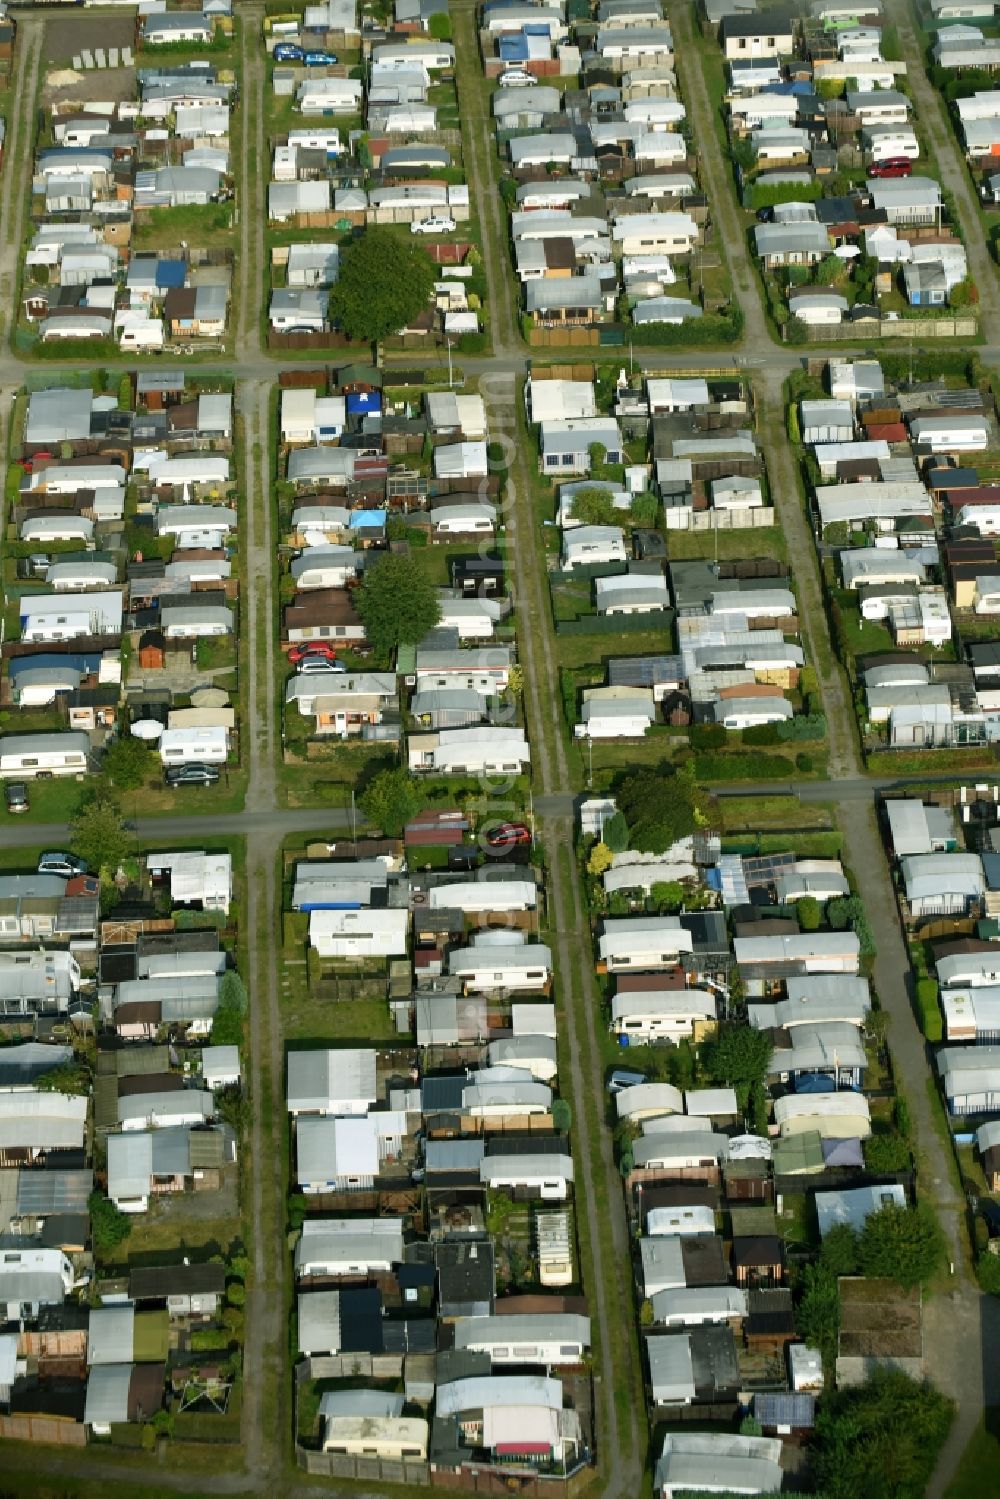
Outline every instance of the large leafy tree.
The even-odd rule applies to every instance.
[[[836,1274],[823,1264],[808,1264],[803,1273],[802,1292],[796,1314],[796,1328],[806,1343],[820,1350],[827,1371],[831,1370],[836,1356],[840,1319],[840,1305]]]
[[[890,1204],[868,1217],[859,1237],[859,1266],[866,1276],[891,1278],[904,1288],[912,1288],[929,1280],[941,1264],[945,1254],[944,1238],[937,1218],[926,1204],[922,1203],[913,1208]]]
[[[382,771],[373,778],[359,798],[361,808],[368,820],[378,827],[389,837],[399,836],[408,821],[423,807],[426,797],[417,780],[401,767]]]
[[[829,1230],[823,1240],[820,1257],[822,1265],[836,1276],[851,1276],[857,1272],[859,1251],[856,1233],[850,1224],[836,1224]]]
[[[423,309],[431,292],[435,275],[434,263],[423,249],[389,228],[376,226],[367,230],[345,248],[341,256],[338,278],[331,292],[329,304],[330,316],[349,337],[374,343],[401,330]]]
[[[704,1059],[714,1081],[734,1087],[741,1108],[745,1108],[752,1087],[762,1087],[768,1072],[772,1049],[769,1033],[755,1028],[744,1022],[732,1022],[722,1025],[715,1040],[705,1047]]]
[[[118,807],[110,798],[99,793],[82,807],[70,824],[70,844],[72,851],[85,860],[93,871],[114,874],[120,864],[130,851],[131,839]]]
[[[617,803],[628,824],[630,846],[636,850],[659,854],[664,852],[679,840],[691,834],[697,825],[695,792],[691,778],[683,773],[666,773],[658,771],[641,771],[625,779],[615,793]]]
[[[418,643],[440,620],[440,607],[435,589],[414,558],[386,553],[365,573],[362,584],[356,595],[357,609],[363,621],[368,641],[378,655],[388,658],[400,645]]]
[[[109,781],[115,786],[127,790],[139,789],[152,775],[157,762],[154,753],[148,744],[130,734],[113,742],[105,753],[102,768]]]
[[[817,1491],[830,1499],[922,1499],[954,1416],[953,1403],[930,1385],[917,1383],[899,1370],[878,1370],[866,1384],[840,1390],[821,1405],[816,1424],[815,1478]]]

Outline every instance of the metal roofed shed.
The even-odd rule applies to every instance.
[[[864,1187],[841,1192],[817,1192],[815,1198],[816,1211],[821,1238],[825,1237],[833,1227],[845,1224],[860,1232],[869,1216],[888,1206],[907,1207],[905,1188],[895,1183],[878,1186]]]
[[[30,397],[25,429],[25,442],[30,446],[84,440],[90,437],[93,394],[90,388],[58,388],[32,392]]]
[[[131,1305],[95,1307],[91,1309],[87,1343],[87,1361],[89,1366],[130,1363],[133,1356],[133,1338],[135,1315],[135,1307]]]

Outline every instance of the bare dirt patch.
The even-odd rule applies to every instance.
[[[131,12],[118,16],[104,14],[92,17],[59,17],[48,22],[45,31],[44,58],[46,65],[71,63],[73,57],[83,50],[135,46],[135,20]]]

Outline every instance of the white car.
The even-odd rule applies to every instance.
[[[297,669],[297,675],[326,673],[345,674],[345,668],[341,663],[330,661],[324,658],[310,658],[306,657],[300,662]]]
[[[525,87],[533,85],[537,82],[536,78],[527,70],[519,68],[510,68],[500,74],[498,81],[500,87]]]
[[[411,222],[411,234],[435,234],[453,232],[457,225],[452,218],[444,216],[431,216],[424,219]]]

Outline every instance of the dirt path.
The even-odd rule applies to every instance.
[[[264,126],[264,91],[267,84],[261,29],[263,9],[257,6],[240,6],[242,77],[240,149],[240,169],[238,173],[239,260],[234,269],[239,285],[236,357],[239,362],[261,356],[260,330],[261,298],[265,294],[267,280],[264,259],[265,185],[270,175],[269,155]]]
[[[593,971],[592,946],[576,870],[571,818],[540,818],[538,835],[546,851],[561,1045],[560,1081],[574,1118],[573,1152],[578,1223],[587,1225],[581,1240],[583,1278],[595,1331],[595,1407],[597,1454],[605,1496],[639,1493],[646,1433],[631,1286],[629,1237],[611,1139],[602,1116],[604,1085],[596,1028],[601,1018]],[[519,384],[509,375],[481,381],[493,440],[504,442],[510,456],[509,487],[504,517],[520,631],[519,654],[525,669],[525,707],[536,785],[546,799],[572,788],[559,717],[561,702],[549,610],[545,591],[543,554],[536,526]],[[610,1231],[609,1246],[601,1225]]]
[[[243,1418],[243,1441],[249,1473],[263,1480],[280,1472],[288,1430],[288,1392],[284,1357],[287,1256],[284,1238],[284,1173],[280,1166],[283,1135],[283,1062],[277,961],[280,883],[275,872],[281,834],[267,829],[246,837],[248,903],[251,1075],[252,1280],[248,1295]],[[276,724],[274,640],[274,549],[272,527],[269,434],[269,383],[260,381],[239,386],[239,403],[244,422],[244,520],[247,538],[247,587],[241,614],[252,730],[246,737],[250,754],[247,811],[266,813],[274,810]]]
[[[779,525],[785,537],[794,585],[797,593],[801,634],[806,650],[806,661],[815,668],[828,725],[829,774],[832,779],[862,774],[854,722],[854,712],[845,672],[831,648],[818,560],[812,531],[802,502],[795,456],[787,437],[784,398],[785,370],[765,368],[756,382],[759,411],[758,436],[766,461],[768,479]]]
[[[474,6],[463,0],[451,8],[456,59],[456,75],[459,80],[461,118],[467,180],[482,233],[484,265],[490,290],[489,307],[494,354],[514,356],[523,350],[519,332],[517,304],[507,244],[507,210],[499,195],[494,146],[493,123],[489,108],[489,93],[479,53]]]
[[[675,40],[676,66],[686,108],[697,145],[699,169],[721,237],[736,295],[744,312],[744,334],[740,345],[757,354],[766,352],[773,343],[761,304],[757,279],[750,260],[743,224],[736,207],[730,165],[724,158],[716,131],[712,105],[701,68],[693,30],[693,13],[690,4],[669,7],[669,17]]]
[[[11,334],[16,324],[15,296],[18,283],[18,263],[23,239],[27,199],[26,185],[31,179],[31,162],[34,146],[34,105],[37,94],[45,31],[44,23],[34,18],[20,20],[18,24],[15,63],[16,84],[11,112],[8,119],[2,171],[0,175],[0,337]]]
[[[981,216],[944,99],[927,77],[923,55],[924,33],[915,32],[910,5],[903,0],[887,0],[886,18],[895,25],[903,58],[907,65],[907,79],[916,104],[918,120],[933,149],[942,185],[953,197],[960,216],[970,273],[978,288],[981,330],[989,341],[1000,336],[1000,285],[997,268],[986,245]]]

